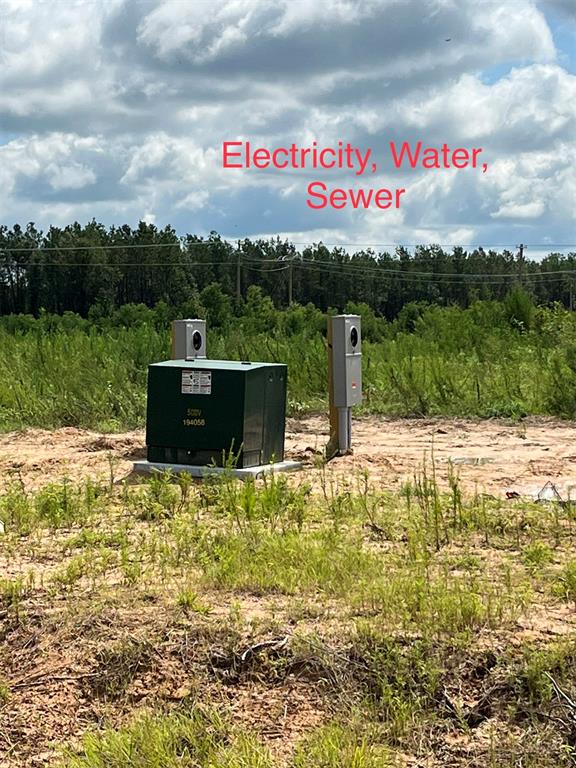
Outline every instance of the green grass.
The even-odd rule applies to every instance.
[[[268,752],[254,739],[233,731],[217,712],[208,712],[204,709],[194,709],[188,713],[159,716],[150,715],[137,720],[126,728],[116,731],[111,729],[101,733],[85,735],[79,755],[70,755],[60,764],[64,768],[274,768]]]
[[[59,768],[272,768],[277,768],[280,764],[258,740],[233,727],[215,711],[204,708],[193,708],[187,713],[144,717],[136,720],[130,726],[118,731],[111,730],[85,736],[81,748],[76,755],[71,754],[61,763]],[[383,745],[376,745],[337,723],[315,731],[297,747],[289,768],[394,768],[401,765],[391,750]]]
[[[569,602],[575,601],[574,561],[563,561],[557,551],[574,536],[572,509],[532,504],[515,505],[482,496],[463,498],[457,477],[452,474],[449,490],[440,492],[432,468],[396,494],[374,488],[365,474],[341,486],[327,481],[323,467],[316,470],[320,493],[311,495],[309,483],[298,485],[283,475],[240,483],[228,477],[195,487],[162,474],[138,486],[112,487],[90,481],[52,483],[31,494],[16,482],[0,494],[0,519],[4,523],[6,548],[17,549],[26,539],[34,555],[47,557],[56,542],[60,560],[51,570],[48,583],[55,591],[73,592],[78,584],[93,590],[110,581],[138,586],[179,580],[178,604],[187,611],[203,613],[208,610],[200,594],[204,588],[259,596],[274,595],[339,602],[348,614],[377,616],[383,628],[421,631],[431,637],[499,626],[513,621],[542,589]],[[3,590],[6,601],[17,600],[22,587],[7,581]]]
[[[479,302],[468,309],[430,307],[422,311],[409,332],[399,320],[388,324],[382,320],[363,343],[364,411],[399,416],[497,416],[519,418],[527,414],[549,414],[572,418],[576,413],[576,315],[560,309],[538,309],[530,331],[508,324],[497,305]],[[0,327],[0,429],[7,430],[26,426],[55,427],[73,425],[112,431],[141,426],[144,420],[147,364],[169,357],[169,332],[146,324],[129,328],[102,328],[74,322],[56,324],[57,330],[47,330],[40,322],[26,331],[8,331]],[[212,358],[261,360],[287,363],[289,370],[289,412],[295,414],[326,407],[327,379],[326,344],[316,321],[292,331],[283,312],[276,313],[266,334],[241,319],[235,329],[210,331],[207,350]],[[367,328],[376,321],[366,317]]]
[[[433,464],[397,493],[382,491],[364,472],[344,481],[331,481],[321,465],[307,485],[285,476],[241,483],[227,476],[198,486],[163,475],[137,485],[66,481],[28,492],[18,483],[0,492],[0,517],[5,523],[4,545],[12,568],[30,569],[30,575],[0,581],[0,609],[6,628],[0,696],[0,724],[18,704],[27,680],[43,695],[51,643],[55,643],[57,678],[76,683],[98,719],[71,748],[67,733],[58,734],[65,752],[59,768],[159,768],[163,766],[253,768],[391,768],[402,765],[400,754],[443,757],[453,736],[475,743],[474,764],[487,768],[519,764],[542,768],[568,766],[574,755],[568,725],[549,725],[559,701],[551,680],[573,693],[574,636],[558,642],[520,641],[515,634],[516,619],[574,604],[574,513],[570,507],[512,502],[465,494],[454,471],[442,490]],[[321,721],[303,729],[279,758],[269,740],[242,724],[227,703],[255,689],[262,698],[282,691],[274,705],[281,723],[288,716],[293,687],[299,684],[323,700]],[[40,678],[24,639],[30,631],[40,634]],[[289,642],[276,651],[259,642],[288,635]],[[495,736],[474,741],[479,724]],[[267,707],[250,720],[257,726]],[[185,682],[189,693],[172,693]]]

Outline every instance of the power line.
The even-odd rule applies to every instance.
[[[357,266],[349,262],[323,262],[294,259],[293,264],[302,266],[306,269],[318,270],[322,271],[331,270],[338,272],[344,271],[347,276],[355,272],[361,272],[372,275],[396,275],[400,277],[405,276],[428,279],[434,277],[440,278],[444,281],[452,278],[463,279],[507,278],[516,276],[515,272],[494,273],[488,272],[483,273],[461,272],[418,272],[410,270],[380,268],[361,265]],[[540,279],[550,276],[570,276],[574,274],[574,269],[560,269],[543,272],[532,272],[527,274],[525,278]]]
[[[153,244],[149,243],[120,245],[116,244],[61,246],[54,246],[32,245],[29,247],[20,247],[0,246],[0,250],[15,252],[28,252],[32,251],[38,253],[56,251],[73,251],[112,250],[142,249],[155,248],[177,248],[181,251],[183,244],[179,242],[174,243],[161,243]],[[192,246],[202,245],[229,244],[225,241],[211,242],[207,241],[203,241],[199,243],[190,243],[185,245]]]
[[[517,273],[497,274],[436,273],[432,272],[424,273],[418,272],[383,270],[375,270],[370,267],[365,270],[354,270],[371,276],[392,274],[396,280],[405,281],[426,280],[427,282],[446,283],[447,278],[455,278],[448,281],[448,284],[454,284],[470,282],[477,282],[483,284],[499,284],[506,280],[517,280]],[[335,277],[341,276],[350,277],[355,273],[351,271],[334,270],[333,266],[346,268],[347,265],[337,265],[326,263],[322,265],[308,262],[304,263],[297,260],[293,264],[300,264],[307,270],[328,273]],[[551,274],[550,281],[562,280],[567,276],[574,276],[574,270],[565,270],[555,273],[550,272],[525,275],[525,280],[536,282]]]
[[[68,246],[47,246],[35,244],[26,247],[20,246],[14,247],[0,244],[0,251],[34,253],[72,251],[115,250],[145,249],[156,248],[177,248],[184,250],[199,247],[211,247],[219,245],[228,245],[237,250],[239,241],[218,240],[212,241],[160,243],[80,245]],[[455,243],[354,243],[328,242],[290,241],[284,240],[279,243],[296,246],[303,246],[307,248],[320,247],[380,248],[384,247],[400,249],[407,248],[461,248],[465,250],[483,250],[495,248],[517,248],[517,244],[509,243],[497,243],[478,245]],[[527,243],[523,247],[550,250],[556,248],[567,248],[576,247],[576,243]],[[254,246],[259,242],[275,244],[274,238],[268,240],[261,239],[249,242]],[[250,238],[241,238],[242,243]]]
[[[271,273],[285,271],[294,266],[300,266],[313,271],[331,271],[336,274],[345,272],[347,276],[357,273],[382,276],[387,275],[424,279],[437,278],[444,280],[455,280],[499,278],[505,279],[517,277],[516,272],[502,273],[445,273],[439,272],[392,269],[349,262],[326,262],[298,259],[283,262],[281,266],[265,268],[261,268],[257,265],[264,263],[278,263],[277,258],[268,260],[242,260],[241,265],[251,271],[266,273]],[[227,261],[194,262],[181,261],[177,262],[148,262],[144,265],[133,262],[116,262],[112,263],[96,262],[89,263],[77,262],[45,262],[36,266],[55,268],[67,268],[82,267],[86,268],[127,267],[139,268],[198,267],[237,267],[236,262]],[[554,278],[566,276],[574,276],[575,270],[551,270],[526,274],[523,279],[535,279]]]
[[[444,273],[428,271],[419,271],[390,269],[383,267],[356,264],[352,262],[324,262],[309,260],[294,259],[292,263],[295,265],[302,265],[306,267],[325,268],[331,269],[346,270],[354,269],[354,270],[377,275],[387,274],[402,275],[408,275],[426,278],[432,277],[449,278],[507,278],[516,276],[516,272],[502,273]],[[528,278],[540,278],[552,275],[573,275],[575,270],[552,270],[544,272],[529,273],[525,276]]]
[[[183,267],[226,266],[235,265],[235,262],[219,260],[221,261],[203,261],[199,262],[187,261],[159,262],[147,262],[143,264],[135,262],[42,262],[37,264],[27,265],[20,265],[28,267],[86,267],[90,268],[119,267],[156,267],[160,268],[171,267]],[[241,261],[242,265],[251,269],[253,264],[258,265],[263,263],[270,264],[276,264],[283,263],[287,266],[281,267],[281,269],[287,268],[290,262],[286,261],[282,262],[278,259],[247,259],[243,258]]]
[[[282,266],[274,268],[269,268],[261,269],[244,263],[243,265],[251,271],[261,273],[272,273],[285,271],[291,268],[289,262]]]
[[[285,271],[297,265],[312,271],[330,272],[334,275],[343,274],[348,277],[357,274],[384,276],[390,275],[400,279],[419,279],[447,281],[451,282],[473,280],[487,282],[518,277],[516,272],[502,273],[454,273],[393,269],[381,266],[374,262],[374,266],[352,262],[325,262],[295,258],[281,262],[277,259],[241,259],[241,266],[253,272],[270,273]],[[122,267],[143,268],[194,267],[237,267],[237,261],[211,261],[205,262],[177,261],[173,262],[148,262],[144,265],[132,262],[94,262],[90,263],[78,262],[45,262],[36,266],[52,268],[107,268]],[[562,279],[566,276],[573,277],[576,270],[567,269],[528,273],[524,275],[524,280]],[[260,264],[275,264],[279,266],[262,268]],[[410,263],[417,263],[416,259]]]
[[[176,248],[183,250],[200,246],[204,246],[229,245],[236,249],[238,244],[223,240],[218,241],[183,242],[163,243],[153,243],[131,244],[115,244],[60,246],[48,246],[32,244],[28,247],[13,247],[4,245],[0,245],[0,251],[19,252],[31,252],[40,253],[48,251],[81,251],[104,250],[121,250],[138,249],[161,248]]]
[[[321,246],[321,245],[339,247],[383,247],[406,248],[432,248],[436,247],[447,248],[457,248],[479,250],[484,250],[497,247],[517,249],[517,243],[487,243],[475,245],[474,244],[450,243],[360,243],[329,242],[319,241],[317,243],[290,241],[292,245]],[[544,243],[540,244],[534,243],[528,243],[523,245],[526,248],[536,248],[547,249],[557,247],[571,247],[576,246],[576,243]]]
[[[220,261],[201,262],[180,261],[176,262],[147,262],[143,264],[135,262],[43,262],[38,264],[26,265],[28,267],[32,266],[43,267],[79,267],[94,268],[117,267],[135,267],[139,268],[148,267],[164,268],[171,267],[184,267],[223,266],[235,266],[234,262]],[[252,268],[251,264],[263,263],[260,261],[247,261],[243,260],[242,264],[248,268]],[[268,262],[279,263],[276,259],[268,260]]]

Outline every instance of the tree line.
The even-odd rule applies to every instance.
[[[390,320],[395,318],[406,304],[417,302],[467,307],[479,300],[502,300],[520,285],[538,305],[560,304],[572,309],[576,272],[576,253],[551,253],[539,262],[525,258],[511,250],[444,248],[437,245],[417,246],[412,253],[400,246],[391,253],[366,249],[351,253],[345,249],[318,244],[298,250],[293,243],[278,239],[241,240],[233,245],[214,232],[205,238],[188,234],[180,238],[172,227],[159,228],[143,221],[134,229],[126,225],[107,227],[94,221],[82,226],[78,222],[65,227],[51,227],[44,233],[31,223],[26,226],[0,226],[0,315],[74,312],[83,317],[108,315],[126,304],[142,304],[150,308],[162,303],[192,315],[197,306],[219,304],[244,305],[251,286],[257,286],[279,309],[295,302],[304,305],[310,302],[325,312],[329,307],[341,310],[350,302],[366,303],[374,313]]]

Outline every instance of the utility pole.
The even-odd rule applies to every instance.
[[[293,303],[293,260],[291,259],[289,263],[288,286],[288,307]]]
[[[522,243],[518,246],[519,250],[517,255],[518,263],[518,276],[520,285],[524,284],[523,283],[524,259],[524,250],[525,246]]]
[[[240,241],[238,241],[237,259],[236,274],[236,297],[238,304],[241,300],[241,258]]]

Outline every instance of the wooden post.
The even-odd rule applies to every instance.
[[[238,249],[236,271],[236,297],[238,304],[241,299],[241,257],[240,244],[238,244]]]
[[[517,247],[519,248],[518,255],[518,275],[519,283],[522,287],[523,283],[524,271],[524,251],[525,247],[522,243]]]

